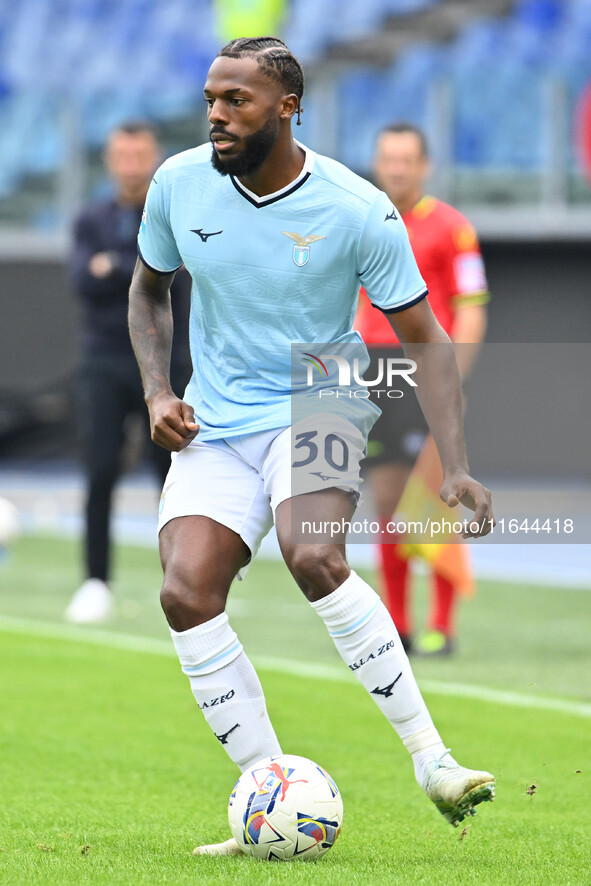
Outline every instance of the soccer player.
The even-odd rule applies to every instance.
[[[327,628],[341,656],[379,706],[411,754],[418,784],[454,826],[494,793],[493,775],[459,766],[444,745],[430,717],[389,614],[374,590],[348,567],[343,532],[327,543],[299,539],[291,518],[296,505],[318,520],[348,521],[354,511],[365,436],[378,410],[360,399],[359,408],[333,419],[340,434],[325,434],[322,415],[304,416],[305,430],[291,437],[291,343],[328,342],[333,349],[361,338],[351,330],[360,283],[374,303],[387,312],[409,354],[417,358],[416,381],[446,471],[441,495],[451,506],[461,501],[476,511],[466,535],[487,534],[493,521],[490,493],[468,473],[462,430],[460,385],[452,347],[425,299],[426,289],[411,252],[405,229],[386,195],[333,160],[318,156],[292,138],[291,120],[300,113],[304,82],[301,66],[281,40],[267,37],[236,39],[222,49],[210,67],[204,89],[210,127],[210,142],[169,159],[159,168],[150,187],[139,237],[139,257],[130,292],[129,328],[142,375],[154,441],[174,452],[160,507],[160,550],[164,576],[161,599],[181,665],[199,706],[218,740],[241,771],[282,750],[269,719],[260,682],[224,612],[231,581],[245,569],[274,520],[282,553],[291,574]],[[167,373],[172,324],[168,291],[175,272],[184,262],[193,278],[190,330],[194,372],[182,401],[171,390]],[[196,849],[196,853],[235,855],[240,849],[233,839]],[[326,454],[338,435],[338,469],[326,472]]]
[[[487,282],[476,233],[467,219],[453,207],[425,194],[424,187],[430,168],[427,142],[423,132],[412,124],[400,123],[385,127],[377,136],[374,160],[374,171],[377,182],[400,212],[408,232],[413,253],[429,291],[429,302],[438,321],[454,342],[465,343],[455,352],[462,379],[468,376],[486,329]],[[428,430],[416,398],[409,396],[386,408],[372,431],[365,463],[380,520],[388,522],[394,514],[413,464],[424,442]],[[455,645],[454,609],[457,595],[455,584],[446,576],[433,570],[433,591],[428,630],[413,643],[409,603],[409,562],[391,538],[379,544],[380,558],[386,602],[405,647],[426,655],[451,654]],[[355,326],[372,353],[379,357],[385,353],[380,345],[399,342],[391,325],[380,311],[374,310],[366,294],[361,294]]]

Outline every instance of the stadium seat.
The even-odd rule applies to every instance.
[[[393,16],[396,15],[406,15],[415,12],[421,11],[442,1],[440,0],[384,0],[384,5],[387,15]]]
[[[319,56],[329,43],[332,23],[340,14],[338,3],[333,0],[293,0],[288,18],[285,25],[283,37],[287,43],[303,64],[307,64]]]
[[[81,121],[81,136],[88,147],[99,147],[110,128],[128,117],[144,116],[162,122],[197,113],[202,101],[201,88],[208,67],[219,46],[212,3],[208,0],[19,0],[19,4],[0,1],[0,195],[10,193],[26,175],[46,173],[59,168],[63,149],[59,121],[65,102],[69,102]],[[570,111],[591,76],[591,0],[519,0],[504,18],[483,18],[467,23],[446,46],[416,45],[400,53],[389,69],[351,67],[339,76],[336,86],[339,95],[338,158],[359,171],[368,171],[376,131],[391,120],[404,118],[430,129],[432,85],[442,74],[449,77],[453,93],[455,162],[473,169],[537,170],[546,162],[547,131],[542,126],[545,96],[553,79],[563,79]],[[337,42],[347,42],[381,28],[388,17],[408,15],[435,6],[443,0],[291,0],[282,36],[307,67]],[[314,92],[304,102],[306,113],[301,131],[312,148],[323,125],[323,103]]]

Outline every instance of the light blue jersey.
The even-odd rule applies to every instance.
[[[212,148],[209,143],[170,158],[159,168],[150,187],[138,240],[140,257],[150,269],[169,274],[184,264],[193,278],[190,327],[190,342],[194,371],[183,398],[192,405],[201,428],[200,439],[211,440],[287,426],[291,423],[292,366],[291,347],[293,342],[335,344],[362,343],[352,328],[360,285],[364,286],[373,304],[387,311],[401,310],[419,301],[427,291],[414,259],[403,222],[386,195],[339,163],[306,149],[306,164],[297,179],[281,191],[259,198],[232,176],[221,176],[211,165]],[[366,400],[357,405],[366,418],[359,422],[365,434],[380,412]]]

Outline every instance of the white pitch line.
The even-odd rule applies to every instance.
[[[0,630],[16,634],[42,637],[50,639],[79,642],[105,647],[116,648],[126,651],[135,651],[153,654],[172,656],[175,651],[171,641],[126,634],[95,628],[87,628],[52,622],[45,622],[17,617],[0,615]]]
[[[498,690],[494,688],[483,686],[433,680],[421,680],[420,685],[422,690],[428,693],[475,699],[481,701],[488,701],[508,706],[544,710],[549,710],[591,718],[591,703],[579,702],[573,700],[523,694],[507,690]]]
[[[420,687],[423,692],[447,696],[462,697],[510,706],[543,710],[552,710],[585,717],[591,717],[591,704],[589,703],[557,698],[528,695],[506,690],[501,690],[476,684],[467,684],[425,679],[419,679]],[[352,674],[345,669],[325,664],[314,664],[294,661],[277,658],[259,657],[253,660],[260,668],[308,678],[322,678],[335,682],[356,682]]]
[[[84,643],[123,650],[174,657],[173,644],[167,640],[143,637],[92,628],[86,628],[0,615],[0,629],[9,633]],[[508,706],[563,713],[591,719],[591,703],[544,696],[540,697],[478,685],[425,679],[419,681],[421,689],[425,692],[437,695],[466,698]],[[352,684],[356,682],[355,678],[344,666],[338,667],[323,663],[300,662],[288,659],[260,656],[252,656],[253,663],[262,670],[272,671],[310,679]]]

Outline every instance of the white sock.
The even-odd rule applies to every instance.
[[[425,767],[429,761],[443,753],[445,748],[434,726],[413,674],[392,619],[378,595],[365,581],[352,571],[346,581],[328,596],[310,604],[324,621],[340,655],[375,701],[412,755],[417,779],[421,784]]]
[[[255,671],[235,633],[229,625],[227,615],[223,613],[208,622],[183,632],[170,631],[184,673],[188,676],[193,694],[208,723],[230,757],[243,771],[264,757],[282,752],[268,716],[262,687]]]

